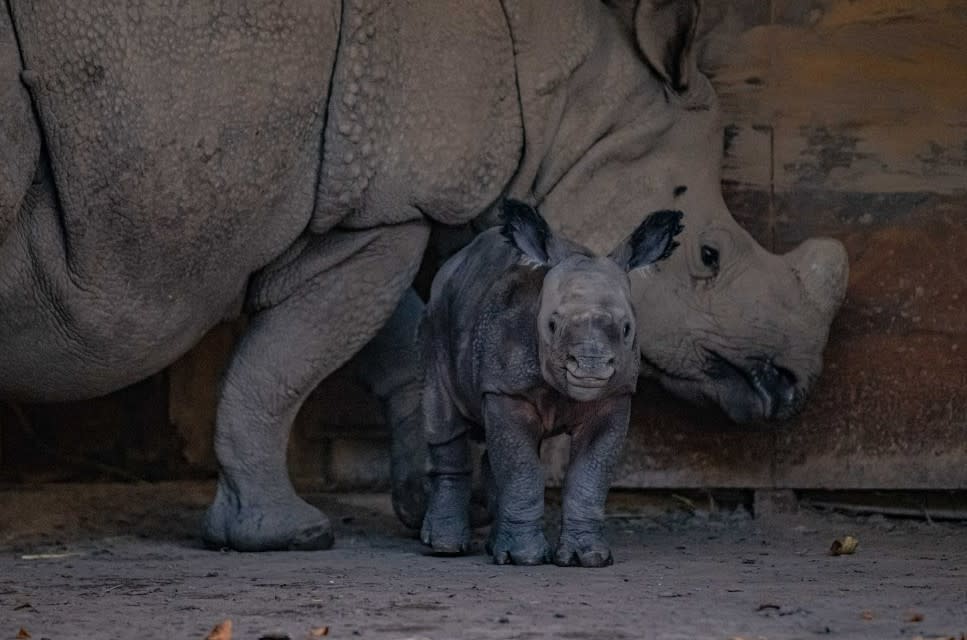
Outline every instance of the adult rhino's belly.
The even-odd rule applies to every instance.
[[[58,401],[102,395],[137,381],[165,367],[192,346],[213,325],[227,313],[244,290],[247,275],[229,265],[203,273],[184,272],[182,278],[174,278],[171,271],[157,269],[158,251],[132,240],[132,247],[140,250],[145,262],[140,279],[118,268],[117,246],[99,247],[101,269],[82,278],[71,269],[72,257],[92,250],[81,242],[73,246],[67,241],[51,195],[32,193],[28,197],[30,204],[0,245],[0,396],[37,401]]]
[[[284,251],[309,223],[315,198],[325,107],[338,36],[340,2],[301,0],[238,8],[213,0],[176,4],[161,11],[116,0],[62,3],[54,0],[12,0],[24,69],[21,78],[29,89],[50,172],[33,190],[13,229],[0,239],[0,395],[51,400],[97,395],[131,383],[164,367],[198,340],[242,296],[249,276]]]

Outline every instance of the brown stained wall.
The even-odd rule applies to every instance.
[[[767,247],[783,252],[810,235],[827,234],[845,241],[852,262],[848,300],[832,328],[825,373],[803,415],[776,428],[754,430],[732,426],[720,414],[685,406],[644,381],[636,400],[633,431],[616,483],[626,487],[700,487],[967,488],[967,146],[967,3],[962,0],[707,0],[703,17],[701,63],[719,91],[725,119],[725,190],[736,217]],[[104,399],[63,407],[0,408],[0,475],[53,478],[105,473],[89,460],[103,461],[144,478],[212,473],[211,436],[217,375],[238,329],[218,327],[201,345],[164,374]],[[300,416],[289,447],[293,474],[329,486],[385,486],[388,469],[385,435],[377,408],[345,371],[318,389]],[[565,448],[561,442],[546,451],[552,481],[559,479]],[[37,442],[57,443],[57,462]]]

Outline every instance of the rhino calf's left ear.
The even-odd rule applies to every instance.
[[[660,210],[650,214],[609,256],[627,272],[668,258],[679,244],[674,238],[685,228],[681,222],[684,213],[674,210]]]
[[[506,199],[503,204],[501,234],[528,258],[539,264],[548,264],[550,260],[550,246],[552,234],[548,224],[535,208],[523,202],[512,199]]]

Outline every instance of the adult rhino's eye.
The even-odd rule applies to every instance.
[[[551,333],[556,333],[557,327],[557,323],[553,319],[548,322],[548,328]]]
[[[630,336],[631,332],[631,327],[630,323],[625,322],[623,329],[623,334],[624,338],[628,338]]]
[[[716,272],[719,268],[719,251],[707,245],[703,245],[701,248],[701,258],[702,262],[706,267]]]

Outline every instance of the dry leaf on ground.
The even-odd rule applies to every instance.
[[[874,616],[872,612],[873,611],[871,611],[866,610],[861,613],[862,620],[873,620]]]
[[[923,621],[924,617],[923,613],[915,612],[909,612],[906,621],[909,622],[919,622]]]
[[[232,621],[227,619],[215,626],[210,633],[206,636],[205,640],[232,640]]]
[[[858,540],[852,536],[846,536],[842,538],[834,540],[830,549],[830,553],[835,556],[853,554],[856,550],[858,546]]]
[[[31,634],[21,627],[18,632],[16,636],[17,639],[28,639],[32,637]]]
[[[328,635],[329,631],[328,626],[323,626],[321,627],[317,627],[310,630],[310,636],[313,638],[318,638],[323,637]]]
[[[27,554],[21,555],[21,560],[33,560],[56,559],[62,559],[85,555],[79,552],[61,552],[57,553],[49,553]]]

